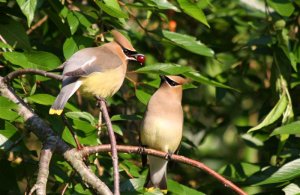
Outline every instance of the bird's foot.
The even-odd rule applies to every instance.
[[[141,145],[138,147],[137,153],[138,151],[138,154],[143,154],[145,151],[145,146]]]
[[[172,158],[173,153],[172,152],[168,152],[165,156],[164,158],[169,161],[169,160],[173,159]]]

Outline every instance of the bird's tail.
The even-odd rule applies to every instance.
[[[61,115],[61,114],[63,111],[63,109],[65,105],[68,100],[68,94],[61,92],[60,92],[55,101],[51,107],[49,111],[49,114],[53,115],[54,114]]]
[[[149,170],[144,187],[148,190],[146,191],[151,191],[155,189],[155,188],[159,188],[162,192],[166,194],[167,192],[167,177],[166,179],[167,165],[168,161],[161,158],[156,157],[152,156],[148,156],[149,164]]]
[[[60,92],[55,101],[51,107],[49,111],[49,114],[54,114],[61,115],[61,114],[63,111],[63,109],[68,100],[77,90],[80,86],[82,82],[79,80],[78,80],[74,82],[72,82],[71,77],[69,80],[69,78],[63,81],[63,86]],[[72,80],[74,81],[74,79]]]

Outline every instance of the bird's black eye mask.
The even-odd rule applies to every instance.
[[[166,81],[169,85],[174,86],[180,85],[180,84],[172,80],[166,76],[161,76],[162,81]]]
[[[131,57],[137,54],[139,54],[135,51],[129,50],[125,48],[122,48],[123,51],[126,56]]]

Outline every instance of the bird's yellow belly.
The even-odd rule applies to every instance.
[[[175,152],[179,146],[182,136],[182,126],[174,125],[172,125],[169,121],[159,120],[155,120],[155,122],[153,121],[143,121],[145,122],[142,129],[141,136],[141,140],[142,144],[147,146],[148,147],[166,152]]]
[[[81,82],[82,80],[82,85],[83,91],[90,93],[94,95],[99,96],[103,98],[110,97],[116,93],[120,88],[124,80],[125,76],[125,71],[121,68],[123,67],[119,67],[119,68],[106,71],[107,72],[96,72],[89,75],[85,77],[80,78]]]

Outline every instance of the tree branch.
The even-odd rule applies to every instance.
[[[58,80],[62,80],[63,77],[64,76],[53,73],[45,71],[46,70],[33,69],[27,68],[29,69],[23,69],[14,71],[10,73],[4,77],[4,81],[7,82],[12,80],[17,77],[25,74],[29,74],[45,76],[45,77],[52,78]]]
[[[40,156],[39,165],[39,169],[36,183],[35,184],[32,188],[29,193],[29,195],[33,194],[35,192],[35,190],[37,195],[42,195],[46,194],[46,186],[49,173],[49,166],[51,158],[53,154],[53,151],[49,149],[42,149]]]
[[[219,181],[224,184],[224,186],[228,187],[238,194],[241,195],[248,195],[243,190],[213,170],[208,167],[204,164],[200,162],[180,155],[173,154],[170,156],[170,160],[174,160],[174,161],[189,165],[200,169],[212,176]],[[151,155],[159,157],[164,158],[169,154],[164,152],[163,152],[152,149],[143,148],[141,152],[141,147],[135,146],[134,146],[117,145],[116,147],[119,152],[130,153],[134,153]],[[111,147],[108,143],[107,145],[89,146],[83,148],[80,152],[84,155],[88,155],[93,154],[99,152],[109,152],[111,148]]]
[[[98,98],[98,102],[100,103],[100,108],[102,113],[105,120],[108,131],[109,136],[111,145],[110,146],[111,151],[112,155],[113,166],[114,184],[114,193],[115,195],[119,195],[120,194],[119,187],[119,173],[118,160],[118,156],[116,146],[116,140],[115,135],[113,130],[112,125],[107,109],[105,100],[101,98]]]
[[[48,74],[44,71],[39,71],[32,69],[25,69],[27,70],[16,71],[11,73],[5,77],[5,82],[3,77],[0,77],[0,94],[5,97],[9,99],[18,105],[17,110],[20,116],[24,118],[25,122],[26,128],[33,132],[42,142],[44,146],[43,148],[48,150],[57,152],[63,155],[63,156],[79,174],[83,180],[93,188],[97,193],[102,194],[112,194],[112,193],[105,183],[104,183],[89,169],[84,165],[82,155],[75,149],[71,149],[61,138],[56,135],[52,129],[27,106],[25,102],[16,95],[13,91],[6,83],[17,76],[21,75],[25,73],[30,73],[50,76],[52,79],[52,77],[60,76],[50,73]],[[39,172],[39,176],[44,177],[48,174],[40,173]],[[47,178],[39,178],[38,180],[47,181]],[[44,168],[39,169],[45,172]]]

